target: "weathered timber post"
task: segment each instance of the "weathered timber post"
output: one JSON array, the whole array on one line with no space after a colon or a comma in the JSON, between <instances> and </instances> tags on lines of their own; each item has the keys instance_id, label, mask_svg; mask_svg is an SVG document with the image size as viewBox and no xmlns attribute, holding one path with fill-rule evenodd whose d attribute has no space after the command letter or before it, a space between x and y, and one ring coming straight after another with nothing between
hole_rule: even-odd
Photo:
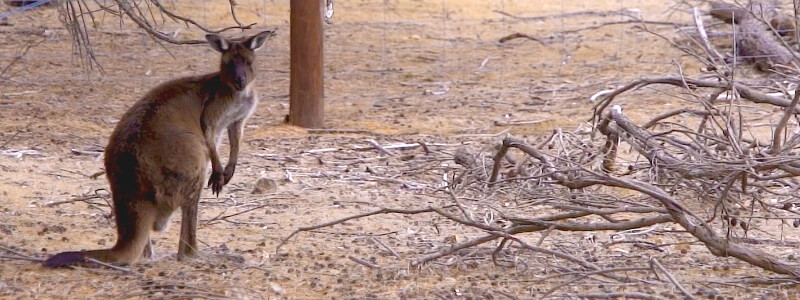
<instances>
[{"instance_id":1,"label":"weathered timber post","mask_svg":"<svg viewBox=\"0 0 800 300\"><path fill-rule=\"evenodd\" d=\"M291 0L290 7L290 50L291 54L290 65L290 105L289 120L290 124L307 128L321 128L324 124L323 46L321 0Z\"/></svg>"}]
</instances>

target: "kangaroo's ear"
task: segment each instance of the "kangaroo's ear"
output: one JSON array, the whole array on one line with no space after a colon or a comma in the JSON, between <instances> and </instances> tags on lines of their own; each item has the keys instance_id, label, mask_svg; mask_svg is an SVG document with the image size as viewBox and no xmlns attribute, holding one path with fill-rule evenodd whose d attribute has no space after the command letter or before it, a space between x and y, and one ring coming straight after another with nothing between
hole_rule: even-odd
<instances>
[{"instance_id":1,"label":"kangaroo's ear","mask_svg":"<svg viewBox=\"0 0 800 300\"><path fill-rule=\"evenodd\" d=\"M268 39L275 35L275 31L264 31L248 39L245 43L251 50L255 51L261 48L265 43Z\"/></svg>"},{"instance_id":2,"label":"kangaroo's ear","mask_svg":"<svg viewBox=\"0 0 800 300\"><path fill-rule=\"evenodd\" d=\"M205 37L210 46L215 50L219 52L224 52L228 50L229 49L229 45L228 41L224 38L216 34L207 34Z\"/></svg>"}]
</instances>

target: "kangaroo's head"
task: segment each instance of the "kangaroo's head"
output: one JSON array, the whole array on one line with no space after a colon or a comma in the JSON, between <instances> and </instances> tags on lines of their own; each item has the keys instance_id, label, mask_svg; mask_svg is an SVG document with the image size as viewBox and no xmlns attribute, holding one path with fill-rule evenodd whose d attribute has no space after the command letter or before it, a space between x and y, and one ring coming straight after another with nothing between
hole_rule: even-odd
<instances>
[{"instance_id":1,"label":"kangaroo's head","mask_svg":"<svg viewBox=\"0 0 800 300\"><path fill-rule=\"evenodd\" d=\"M255 60L255 51L262 47L267 39L274 35L274 31L265 31L250 37L238 39L228 39L216 34L210 34L206 35L206 39L212 48L216 50L222 54L221 58L220 71L222 81L235 91L242 91L255 79L255 74L253 64Z\"/></svg>"}]
</instances>

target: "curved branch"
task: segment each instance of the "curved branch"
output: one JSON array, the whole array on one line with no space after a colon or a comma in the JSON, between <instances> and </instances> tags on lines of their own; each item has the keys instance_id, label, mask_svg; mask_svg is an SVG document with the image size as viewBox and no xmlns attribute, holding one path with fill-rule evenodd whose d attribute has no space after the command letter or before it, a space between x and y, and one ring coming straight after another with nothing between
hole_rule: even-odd
<instances>
[{"instance_id":1,"label":"curved branch","mask_svg":"<svg viewBox=\"0 0 800 300\"><path fill-rule=\"evenodd\" d=\"M634 190L648 195L661 202L667 207L672 218L691 234L703 242L713 255L724 257L731 256L766 270L781 274L793 276L800 279L800 267L756 249L750 249L739 244L718 236L708 225L697 219L691 220L687 212L677 201L673 199L664 191L656 187L646 183L630 179L616 178L592 172L594 176L601 177L608 182L604 185L612 186Z\"/></svg>"},{"instance_id":2,"label":"curved branch","mask_svg":"<svg viewBox=\"0 0 800 300\"><path fill-rule=\"evenodd\" d=\"M147 22L134 12L128 0L114 0L117 4L122 12L123 12L142 29L152 36L161 40L174 44L204 44L207 42L203 40L178 40L171 37L155 29L147 23Z\"/></svg>"},{"instance_id":3,"label":"curved branch","mask_svg":"<svg viewBox=\"0 0 800 300\"><path fill-rule=\"evenodd\" d=\"M159 0L148 0L151 2L162 12L171 18L177 20L194 25L196 27L205 32L217 34L228 30L235 29L241 29L243 30L250 29L257 23L253 23L248 25L243 25L236 20L238 25L236 26L232 26L217 30L213 30L206 27L202 25L190 18L181 16L176 14L165 7L161 4ZM233 5L231 9L233 12Z\"/></svg>"},{"instance_id":4,"label":"curved branch","mask_svg":"<svg viewBox=\"0 0 800 300\"><path fill-rule=\"evenodd\" d=\"M620 231L640 228L662 223L674 222L671 216L665 214L652 217L641 218L629 221L614 223L584 223L568 221L551 222L532 220L516 220L521 224L528 224L511 227L510 232L514 233L533 232L547 229L552 226L555 230L566 231Z\"/></svg>"},{"instance_id":5,"label":"curved branch","mask_svg":"<svg viewBox=\"0 0 800 300\"><path fill-rule=\"evenodd\" d=\"M682 87L693 90L699 87L708 88L720 88L728 90L735 89L741 97L756 103L760 103L769 104L782 107L790 107L792 101L788 99L767 94L740 83L732 83L721 81L686 78L678 76L663 76L665 77L645 78L633 81L619 88L608 93L593 107L594 113L593 120L597 122L606 108L611 104L615 97L625 92L638 89L651 84L667 84ZM800 108L795 107L795 112L800 113Z\"/></svg>"}]
</instances>

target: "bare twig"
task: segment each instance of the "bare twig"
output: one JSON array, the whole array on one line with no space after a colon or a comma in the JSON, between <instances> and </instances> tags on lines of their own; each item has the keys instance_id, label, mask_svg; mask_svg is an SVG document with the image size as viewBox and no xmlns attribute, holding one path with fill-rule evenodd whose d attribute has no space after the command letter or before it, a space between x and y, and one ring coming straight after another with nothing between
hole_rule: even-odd
<instances>
[{"instance_id":1,"label":"bare twig","mask_svg":"<svg viewBox=\"0 0 800 300\"><path fill-rule=\"evenodd\" d=\"M4 246L0 245L0 250L2 250L10 253L16 256L21 257L31 257L25 254L14 250L9 247Z\"/></svg>"},{"instance_id":2,"label":"bare twig","mask_svg":"<svg viewBox=\"0 0 800 300\"><path fill-rule=\"evenodd\" d=\"M546 45L543 41L539 39L526 34L518 33L514 33L503 37L498 40L499 43L504 43L514 39L523 38L525 38L536 42L544 46L546 46Z\"/></svg>"},{"instance_id":3,"label":"bare twig","mask_svg":"<svg viewBox=\"0 0 800 300\"><path fill-rule=\"evenodd\" d=\"M11 62L10 62L1 70L0 71L0 78L4 78L3 77L8 70L16 63L24 57L28 53L30 49L36 47L45 41L47 39L42 39L35 42L29 43L24 47L23 48L18 55L14 56L14 57Z\"/></svg>"},{"instance_id":4,"label":"bare twig","mask_svg":"<svg viewBox=\"0 0 800 300\"><path fill-rule=\"evenodd\" d=\"M51 202L46 204L47 207L52 207L64 204L76 202L87 202L90 200L95 199L99 199L102 197L99 195L84 195L86 196L81 196L73 198L73 199L58 201Z\"/></svg>"},{"instance_id":5,"label":"bare twig","mask_svg":"<svg viewBox=\"0 0 800 300\"><path fill-rule=\"evenodd\" d=\"M159 0L145 0L141 1L121 0L115 0L111 3L95 1L97 8L89 7L85 0L67 0L61 1L60 11L61 19L73 37L73 46L83 63L89 68L98 67L102 73L103 70L95 55L91 41L88 23L96 26L101 20L95 18L94 14L98 12L108 13L119 19L121 24L124 18L129 19L148 34L156 43L163 47L162 42L181 45L190 44L205 44L206 40L184 39L178 39L176 35L168 34L159 30L155 12L160 13L162 21L166 18L185 23L187 27L191 24L198 29L208 33L219 33L233 29L251 29L256 23L245 25L237 18L235 6L238 4L233 0L229 0L231 14L236 25L213 30L188 17L182 16L165 7ZM166 52L170 53L169 49L165 48Z\"/></svg>"},{"instance_id":6,"label":"bare twig","mask_svg":"<svg viewBox=\"0 0 800 300\"><path fill-rule=\"evenodd\" d=\"M242 28L244 27L237 17L235 10L237 3L235 0L229 0L231 15L233 19L240 28Z\"/></svg>"},{"instance_id":7,"label":"bare twig","mask_svg":"<svg viewBox=\"0 0 800 300\"><path fill-rule=\"evenodd\" d=\"M21 260L35 262L44 262L45 260L46 259L24 256L8 255L4 255L0 254L0 258L4 259L17 260Z\"/></svg>"},{"instance_id":8,"label":"bare twig","mask_svg":"<svg viewBox=\"0 0 800 300\"><path fill-rule=\"evenodd\" d=\"M221 214L214 217L202 223L203 226L215 223L215 221L226 221L230 218L251 212L272 205L271 203L267 203L243 210L232 214L226 215ZM265 222L263 223L259 223L260 225L277 224L273 222Z\"/></svg>"},{"instance_id":9,"label":"bare twig","mask_svg":"<svg viewBox=\"0 0 800 300\"><path fill-rule=\"evenodd\" d=\"M483 244L497 239L501 237L495 234L489 234L458 244L454 245L447 249L429 254L416 259L411 262L411 265L417 267L421 266L429 262L456 252L460 250Z\"/></svg>"},{"instance_id":10,"label":"bare twig","mask_svg":"<svg viewBox=\"0 0 800 300\"><path fill-rule=\"evenodd\" d=\"M650 294L643 293L637 292L618 292L614 293L594 293L572 294L569 296L574 297L581 299L617 299L621 298L626 299L635 299L658 300L667 300L667 298L662 297Z\"/></svg>"},{"instance_id":11,"label":"bare twig","mask_svg":"<svg viewBox=\"0 0 800 300\"><path fill-rule=\"evenodd\" d=\"M310 231L343 223L352 220L382 214L417 214L435 212L434 208L415 209L405 209L383 208L373 211L355 215L346 217L328 222L316 225L298 228L285 238L281 242L276 248L276 253L278 253L281 247L285 244L298 233ZM452 207L453 206L447 206L443 208Z\"/></svg>"},{"instance_id":12,"label":"bare twig","mask_svg":"<svg viewBox=\"0 0 800 300\"><path fill-rule=\"evenodd\" d=\"M504 11L498 10L493 10L494 13L497 13L511 18L528 21L538 21L557 18L557 19L561 19L574 17L595 16L605 17L610 16L617 16L621 15L626 16L632 16L635 12L628 10L600 11L596 11L592 10L572 12L566 13L545 15L535 16L518 16Z\"/></svg>"},{"instance_id":13,"label":"bare twig","mask_svg":"<svg viewBox=\"0 0 800 300\"><path fill-rule=\"evenodd\" d=\"M366 141L373 146L373 148L384 154L388 156L394 156L394 154L393 154L383 147L376 141L372 139L370 139Z\"/></svg>"},{"instance_id":14,"label":"bare twig","mask_svg":"<svg viewBox=\"0 0 800 300\"><path fill-rule=\"evenodd\" d=\"M382 268L378 265L366 260L355 257L351 255L347 258L357 263L373 269L380 269Z\"/></svg>"},{"instance_id":15,"label":"bare twig","mask_svg":"<svg viewBox=\"0 0 800 300\"><path fill-rule=\"evenodd\" d=\"M650 261L652 265L663 273L673 285L674 285L685 295L687 299L696 299L690 292L685 289L664 266L655 258L651 258Z\"/></svg>"},{"instance_id":16,"label":"bare twig","mask_svg":"<svg viewBox=\"0 0 800 300\"><path fill-rule=\"evenodd\" d=\"M376 237L375 238L374 236L369 239L380 246L385 250L393 256L397 258L401 258L399 254L393 249L385 244Z\"/></svg>"},{"instance_id":17,"label":"bare twig","mask_svg":"<svg viewBox=\"0 0 800 300\"><path fill-rule=\"evenodd\" d=\"M247 29L251 29L256 23L254 23L244 26L240 23L236 26L232 26L223 28L218 30L213 30L202 25L190 18L179 15L173 12L162 5L159 0L149 0L149 2L153 3L161 12L173 19L181 21L186 23L191 24L205 32L218 34L232 29L239 29L243 30ZM232 13L233 11L233 7L231 7Z\"/></svg>"},{"instance_id":18,"label":"bare twig","mask_svg":"<svg viewBox=\"0 0 800 300\"><path fill-rule=\"evenodd\" d=\"M789 106L788 105L784 114L777 125L773 133L773 137L772 146L770 149L770 153L774 155L779 154L782 150L781 146L781 142L784 130L791 116L795 115L795 109L800 98L800 88L796 90L792 101Z\"/></svg>"},{"instance_id":19,"label":"bare twig","mask_svg":"<svg viewBox=\"0 0 800 300\"><path fill-rule=\"evenodd\" d=\"M89 258L85 259L89 262L102 266L126 273L133 273L138 274L138 273L131 270L132 269L117 266L110 264L91 258Z\"/></svg>"},{"instance_id":20,"label":"bare twig","mask_svg":"<svg viewBox=\"0 0 800 300\"><path fill-rule=\"evenodd\" d=\"M337 129L334 128L330 129L306 129L307 132L311 134L337 133L354 134L361 134L381 136L384 134L377 133L373 131L364 129Z\"/></svg>"},{"instance_id":21,"label":"bare twig","mask_svg":"<svg viewBox=\"0 0 800 300\"><path fill-rule=\"evenodd\" d=\"M204 40L178 40L166 34L159 31L152 26L138 14L134 10L134 9L127 0L114 0L117 4L121 11L124 13L142 29L146 31L149 35L154 37L158 39L169 43L182 45L183 44L203 44L208 43Z\"/></svg>"},{"instance_id":22,"label":"bare twig","mask_svg":"<svg viewBox=\"0 0 800 300\"><path fill-rule=\"evenodd\" d=\"M702 17L697 7L693 7L692 11L698 35L700 39L700 44L706 52L707 55L712 58L716 65L724 66L724 59L720 53L712 46L710 42L703 22Z\"/></svg>"}]
</instances>

